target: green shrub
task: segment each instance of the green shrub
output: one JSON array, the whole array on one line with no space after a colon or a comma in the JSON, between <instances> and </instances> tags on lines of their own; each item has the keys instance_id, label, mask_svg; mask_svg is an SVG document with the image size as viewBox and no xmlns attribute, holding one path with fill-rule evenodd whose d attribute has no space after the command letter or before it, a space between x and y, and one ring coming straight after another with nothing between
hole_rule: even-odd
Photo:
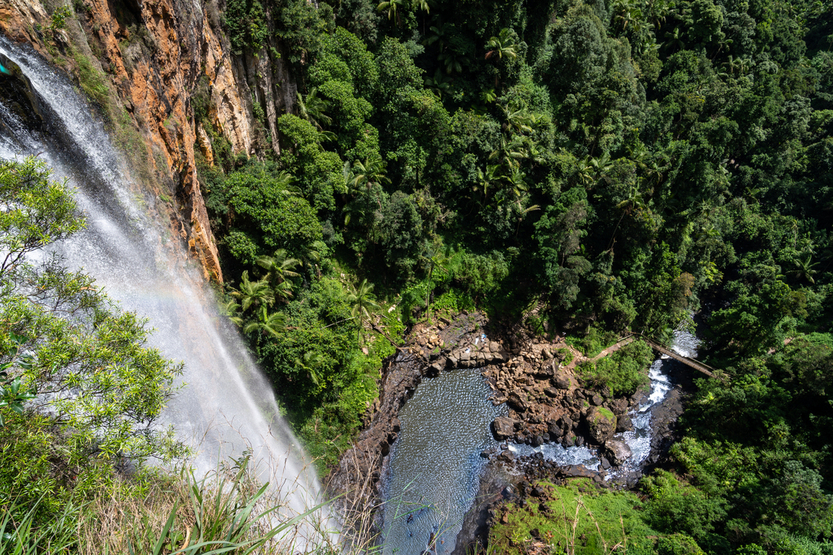
<instances>
[{"instance_id":1,"label":"green shrub","mask_svg":"<svg viewBox=\"0 0 833 555\"><path fill-rule=\"evenodd\" d=\"M690 485L677 479L673 474L659 469L654 475L645 478L642 482L642 487L650 497L645 506L645 519L656 529L671 533L682 532L698 540L705 540L716 524L726 519L726 505L724 499L711 497Z\"/></svg>"},{"instance_id":2,"label":"green shrub","mask_svg":"<svg viewBox=\"0 0 833 555\"><path fill-rule=\"evenodd\" d=\"M103 73L94 67L91 61L85 56L76 52L74 57L78 68L79 85L88 98L104 110L106 115L109 102L109 87Z\"/></svg>"},{"instance_id":3,"label":"green shrub","mask_svg":"<svg viewBox=\"0 0 833 555\"><path fill-rule=\"evenodd\" d=\"M653 554L653 538L657 535L642 519L640 513L641 503L636 495L630 492L599 491L588 480L575 480L562 487L546 482L536 484L547 491L546 498L541 498L541 503L527 503L521 506L509 502L501 509L503 516L497 519L490 531L489 544L494 553L518 554L531 552L535 544L543 543L551 553L571 553L577 555L604 555L616 552L627 544L627 553L642 554Z\"/></svg>"},{"instance_id":4,"label":"green shrub","mask_svg":"<svg viewBox=\"0 0 833 555\"><path fill-rule=\"evenodd\" d=\"M594 364L588 361L578 366L578 374L587 384L593 387L609 387L614 395L630 395L649 382L645 371L652 361L652 352L650 347L642 341L636 341L625 346L608 356L599 360Z\"/></svg>"},{"instance_id":5,"label":"green shrub","mask_svg":"<svg viewBox=\"0 0 833 555\"><path fill-rule=\"evenodd\" d=\"M587 333L582 336L570 334L565 338L566 342L580 351L587 357L592 357L597 355L608 346L614 344L619 338L618 334L598 328L594 326L589 326Z\"/></svg>"}]
</instances>

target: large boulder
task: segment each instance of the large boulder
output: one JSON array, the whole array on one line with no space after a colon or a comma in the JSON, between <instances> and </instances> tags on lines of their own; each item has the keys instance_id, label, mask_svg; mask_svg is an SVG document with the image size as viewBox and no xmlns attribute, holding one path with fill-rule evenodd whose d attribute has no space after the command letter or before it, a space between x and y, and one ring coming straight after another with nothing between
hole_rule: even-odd
<instances>
[{"instance_id":1,"label":"large boulder","mask_svg":"<svg viewBox=\"0 0 833 555\"><path fill-rule=\"evenodd\" d=\"M628 414L623 414L618 416L617 420L616 433L623 432L632 431L634 428L631 418Z\"/></svg>"},{"instance_id":2,"label":"large boulder","mask_svg":"<svg viewBox=\"0 0 833 555\"><path fill-rule=\"evenodd\" d=\"M568 376L560 373L552 378L552 382L553 386L559 389L570 389L570 380Z\"/></svg>"},{"instance_id":3,"label":"large boulder","mask_svg":"<svg viewBox=\"0 0 833 555\"><path fill-rule=\"evenodd\" d=\"M550 421L548 424L548 432L551 438L559 439L563 436L563 432L561 428L556 421Z\"/></svg>"},{"instance_id":4,"label":"large boulder","mask_svg":"<svg viewBox=\"0 0 833 555\"><path fill-rule=\"evenodd\" d=\"M621 415L626 413L628 409L628 404L626 399L622 398L619 398L608 401L606 405L613 413L617 415Z\"/></svg>"},{"instance_id":5,"label":"large boulder","mask_svg":"<svg viewBox=\"0 0 833 555\"><path fill-rule=\"evenodd\" d=\"M494 437L499 441L502 441L510 438L514 436L516 422L513 418L499 416L501 417L496 417L492 424L492 429Z\"/></svg>"},{"instance_id":6,"label":"large boulder","mask_svg":"<svg viewBox=\"0 0 833 555\"><path fill-rule=\"evenodd\" d=\"M588 408L585 414L585 421L590 437L595 443L600 445L604 444L611 439L616 430L617 418L610 410L603 407L593 406Z\"/></svg>"},{"instance_id":7,"label":"large boulder","mask_svg":"<svg viewBox=\"0 0 833 555\"><path fill-rule=\"evenodd\" d=\"M517 390L513 390L515 391L510 392L508 396L507 402L509 406L518 412L525 412L528 408L525 398L526 396L522 394Z\"/></svg>"},{"instance_id":8,"label":"large boulder","mask_svg":"<svg viewBox=\"0 0 833 555\"><path fill-rule=\"evenodd\" d=\"M618 440L610 440L605 445L605 451L610 462L616 466L620 466L625 463L626 460L631 457L632 452L628 445L624 441Z\"/></svg>"}]
</instances>

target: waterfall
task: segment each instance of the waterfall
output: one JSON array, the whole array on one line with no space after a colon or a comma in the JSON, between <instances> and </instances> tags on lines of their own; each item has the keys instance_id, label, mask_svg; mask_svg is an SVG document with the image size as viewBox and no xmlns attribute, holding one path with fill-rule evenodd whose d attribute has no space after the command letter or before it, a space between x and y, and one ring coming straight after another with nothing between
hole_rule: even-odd
<instances>
[{"instance_id":1,"label":"waterfall","mask_svg":"<svg viewBox=\"0 0 833 555\"><path fill-rule=\"evenodd\" d=\"M217 313L215 298L171 231L150 215L157 200L132 182L118 152L114 149L101 123L91 115L90 105L75 92L70 82L29 48L16 46L0 35L0 53L20 67L35 89L44 119L42 130L32 130L20 121L16 112L0 102L0 159L16 159L35 154L51 168L55 179L68 179L76 194L76 199L87 220L87 229L56 246L70 268L88 273L124 308L148 319L154 329L150 344L172 360L184 362L183 388L167 407L163 420L175 426L179 439L196 450L192 464L200 475L216 468L220 461L249 452L262 480L270 482L287 506L285 514L302 513L320 502L319 483L299 444L281 416L271 388L245 350L238 332Z\"/></svg>"}]
</instances>

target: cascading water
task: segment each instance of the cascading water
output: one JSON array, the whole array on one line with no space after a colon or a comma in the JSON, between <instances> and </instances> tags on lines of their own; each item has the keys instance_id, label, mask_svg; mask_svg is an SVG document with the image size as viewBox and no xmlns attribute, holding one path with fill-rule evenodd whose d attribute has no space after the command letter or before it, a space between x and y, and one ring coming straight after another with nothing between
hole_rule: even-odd
<instances>
[{"instance_id":1,"label":"cascading water","mask_svg":"<svg viewBox=\"0 0 833 555\"><path fill-rule=\"evenodd\" d=\"M669 364L676 362L664 355L653 362L649 370L650 392L645 402L629 413L634 429L615 436L625 442L631 450L631 455L618 471L608 474L607 479L629 472L639 470L650 454L652 438L651 422L653 409L663 401L673 386L667 374ZM518 456L529 456L539 453L547 460L563 465L582 465L591 470L599 470L600 460L595 452L587 447L572 447L566 448L556 443L534 447L527 445L510 444L509 449ZM671 349L683 356L695 357L698 340L693 334L683 331L675 331Z\"/></svg>"},{"instance_id":2,"label":"cascading water","mask_svg":"<svg viewBox=\"0 0 833 555\"><path fill-rule=\"evenodd\" d=\"M122 307L148 319L155 330L150 342L170 359L184 362L184 387L167 408L164 420L173 424L180 439L195 448L194 466L200 474L216 468L220 461L250 452L261 479L271 483L286 505L285 515L299 514L319 503L319 486L314 469L306 462L302 450L282 419L270 387L246 353L238 334L218 316L214 299L167 230L147 215L145 204L156 202L130 186L130 181L119 156L110 143L104 128L91 114L87 103L76 94L68 80L51 69L37 54L12 44L0 35L0 53L20 67L36 91L44 119L44 130L34 132L21 122L18 112L0 102L0 159L13 159L35 154L45 161L57 179L67 178L76 191L76 199L87 220L87 228L56 247L71 268L91 274ZM331 526L331 518L320 514L326 525Z\"/></svg>"}]
</instances>

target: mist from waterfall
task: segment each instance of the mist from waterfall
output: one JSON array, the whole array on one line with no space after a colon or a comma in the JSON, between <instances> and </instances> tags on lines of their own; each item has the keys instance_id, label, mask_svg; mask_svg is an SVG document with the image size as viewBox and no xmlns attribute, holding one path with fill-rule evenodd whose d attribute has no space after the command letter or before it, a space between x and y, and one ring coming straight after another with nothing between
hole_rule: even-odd
<instances>
[{"instance_id":1,"label":"mist from waterfall","mask_svg":"<svg viewBox=\"0 0 833 555\"><path fill-rule=\"evenodd\" d=\"M27 47L15 46L0 35L0 52L21 67L44 104L45 128L39 131L27 130L14 113L0 102L0 159L18 159L35 154L51 168L55 179L67 178L87 222L87 229L54 247L63 256L68 267L88 273L124 308L148 319L152 328L151 345L173 360L184 362L183 388L167 407L163 421L174 425L178 438L195 450L193 465L200 476L218 467L219 462L251 452L260 480L269 481L287 504L287 514L302 512L321 502L316 474L280 413L271 388L245 350L237 330L218 314L214 297L182 246L182 241L152 216L157 199L132 181L119 154L112 145L102 124L93 117L88 103L77 94L68 80Z\"/></svg>"}]
</instances>

